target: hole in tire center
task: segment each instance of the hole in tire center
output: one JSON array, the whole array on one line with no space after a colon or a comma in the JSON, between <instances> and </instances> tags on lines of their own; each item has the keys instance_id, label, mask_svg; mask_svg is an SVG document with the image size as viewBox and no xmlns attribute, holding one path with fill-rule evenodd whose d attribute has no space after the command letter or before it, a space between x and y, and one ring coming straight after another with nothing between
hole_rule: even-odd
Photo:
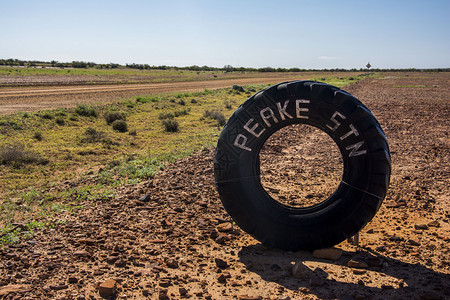
<instances>
[{"instance_id":1,"label":"hole in tire center","mask_svg":"<svg viewBox=\"0 0 450 300\"><path fill-rule=\"evenodd\" d=\"M343 160L338 147L331 137L321 130L313 126L302 124L298 124L285 127L271 135L260 150L260 166L261 184L268 194L275 200L287 206L294 207L309 207L321 203L334 193L339 185L343 171Z\"/></svg>"}]
</instances>

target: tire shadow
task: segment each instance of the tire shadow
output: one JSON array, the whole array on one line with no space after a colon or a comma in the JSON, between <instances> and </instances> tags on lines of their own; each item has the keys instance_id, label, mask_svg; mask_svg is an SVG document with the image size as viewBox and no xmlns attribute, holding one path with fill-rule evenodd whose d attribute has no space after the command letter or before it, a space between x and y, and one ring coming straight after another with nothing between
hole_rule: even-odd
<instances>
[{"instance_id":1,"label":"tire shadow","mask_svg":"<svg viewBox=\"0 0 450 300\"><path fill-rule=\"evenodd\" d=\"M354 252L343 251L343 254L339 260L335 261L314 258L310 251L291 252L268 248L260 244L242 247L238 255L241 262L246 266L247 270L260 276L263 281L276 283L291 291L299 291L300 295L311 294L323 299L446 299L450 299L450 275L434 271L421 264L406 263L394 258L382 255L369 249L360 248ZM297 261L301 261L312 270L311 274L304 279L297 279L292 276L292 264ZM380 266L373 266L363 269L353 269L346 266L350 259L355 259L361 261L368 260Z\"/></svg>"}]
</instances>

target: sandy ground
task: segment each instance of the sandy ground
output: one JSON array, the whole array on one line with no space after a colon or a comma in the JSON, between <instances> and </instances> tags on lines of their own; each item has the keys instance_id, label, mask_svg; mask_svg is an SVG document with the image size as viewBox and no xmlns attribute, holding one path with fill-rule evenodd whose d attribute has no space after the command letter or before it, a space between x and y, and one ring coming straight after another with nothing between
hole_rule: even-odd
<instances>
[{"instance_id":1,"label":"sandy ground","mask_svg":"<svg viewBox=\"0 0 450 300\"><path fill-rule=\"evenodd\" d=\"M289 252L267 248L236 227L222 207L214 185L213 168L213 149L208 149L172 164L150 181L119 188L115 200L99 203L84 203L85 209L76 214L62 213L52 229L37 232L33 239L0 249L0 299L97 299L106 298L129 299L423 299L450 299L450 188L450 140L448 136L450 120L450 73L393 73L376 80L368 79L345 89L365 103L379 120L388 138L392 157L392 177L388 195L376 216L361 232L359 247L343 241L331 253ZM264 155L276 166L284 162L280 157L304 155L306 161L316 163L319 168L315 173L309 168L289 170L287 175L298 181L304 176L314 176L316 183L304 187L315 198L324 197L340 171L337 157L323 153L308 153L310 140L323 146L328 141L298 127L291 127L292 132L285 132L271 140ZM266 182L274 185L282 199L289 201L289 189L279 185L277 167L265 166ZM95 183L95 175L67 182L54 187L62 190L85 182ZM287 136L305 136L306 148L303 152Z\"/></svg>"}]
</instances>

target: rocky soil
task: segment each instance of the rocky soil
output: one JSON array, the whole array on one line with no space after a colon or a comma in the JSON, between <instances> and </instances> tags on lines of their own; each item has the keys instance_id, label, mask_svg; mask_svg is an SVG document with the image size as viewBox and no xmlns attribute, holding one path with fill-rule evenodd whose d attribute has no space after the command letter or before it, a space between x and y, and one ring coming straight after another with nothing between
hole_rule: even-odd
<instances>
[{"instance_id":1,"label":"rocky soil","mask_svg":"<svg viewBox=\"0 0 450 300\"><path fill-rule=\"evenodd\" d=\"M368 106L379 120L389 140L392 157L392 175L389 193L375 218L360 232L359 247L345 241L334 248L312 252L289 252L267 248L236 227L222 207L214 185L212 159L214 150L208 149L170 165L152 180L118 189L116 198L109 202L84 204L86 208L76 214L62 213L53 228L37 232L32 239L0 249L0 299L99 299L103 298L134 299L406 299L450 299L450 177L450 140L448 135L450 122L450 73L388 73L381 79L369 79L345 88ZM272 156L278 167L266 168L267 180L283 199L290 199L285 188L275 179L280 176L315 176L318 184L306 187L311 198L323 197L334 179L328 179L339 173L339 167L330 169L323 167L317 172L310 168L297 168L281 174L279 155L295 155L288 149L295 148L285 136L300 136L301 127L293 127L272 143L265 155ZM340 165L332 155L309 153L307 161L321 160L321 165ZM61 189L78 184L74 181L60 184ZM317 139L317 149L324 148L325 139ZM94 181L93 176L78 181Z\"/></svg>"}]
</instances>

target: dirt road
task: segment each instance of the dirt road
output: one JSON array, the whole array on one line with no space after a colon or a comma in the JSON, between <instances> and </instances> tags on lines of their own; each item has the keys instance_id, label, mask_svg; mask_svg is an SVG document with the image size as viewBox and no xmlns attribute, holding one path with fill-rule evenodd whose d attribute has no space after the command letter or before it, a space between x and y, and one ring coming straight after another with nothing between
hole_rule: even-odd
<instances>
[{"instance_id":1,"label":"dirt road","mask_svg":"<svg viewBox=\"0 0 450 300\"><path fill-rule=\"evenodd\" d=\"M114 102L120 99L141 95L177 92L188 92L201 91L205 89L216 89L230 87L235 84L242 85L256 84L275 83L290 80L298 80L310 78L310 74L303 78L298 76L288 76L284 75L258 78L248 78L217 80L186 82L162 83L140 84L93 85L61 86L29 87L20 87L4 88L0 89L0 114L10 114L16 112L34 111L58 108L63 108L74 107L78 104L85 104L89 103L93 104Z\"/></svg>"}]
</instances>

